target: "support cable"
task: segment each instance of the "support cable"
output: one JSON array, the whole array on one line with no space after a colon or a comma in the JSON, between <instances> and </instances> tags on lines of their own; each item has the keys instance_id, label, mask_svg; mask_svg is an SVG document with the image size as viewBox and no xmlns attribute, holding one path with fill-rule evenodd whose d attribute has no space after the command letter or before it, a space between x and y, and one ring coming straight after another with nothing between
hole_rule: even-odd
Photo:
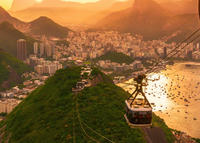
<instances>
[{"instance_id":1,"label":"support cable","mask_svg":"<svg viewBox=\"0 0 200 143\"><path fill-rule=\"evenodd\" d=\"M146 72L147 73L152 72L154 69L156 67L163 61L172 57L175 55L187 46L192 42L198 38L199 36L199 35L194 39L192 41L188 42L187 41L191 39L189 38L191 38L200 31L200 28L199 28L196 30L185 39L181 42L177 44L173 50L171 51L170 52L164 59L160 59L153 67ZM182 45L183 43L187 43L185 47L184 45L184 48L179 49ZM172 53L175 52L175 54ZM170 55L171 54L173 55Z\"/></svg>"},{"instance_id":2,"label":"support cable","mask_svg":"<svg viewBox=\"0 0 200 143\"><path fill-rule=\"evenodd\" d=\"M84 128L82 123L81 120L78 107L77 98L75 102L76 102L76 110L78 118L78 119L81 129L85 135L86 136L91 140L97 143L101 143L99 141L88 135L88 134Z\"/></svg>"}]
</instances>

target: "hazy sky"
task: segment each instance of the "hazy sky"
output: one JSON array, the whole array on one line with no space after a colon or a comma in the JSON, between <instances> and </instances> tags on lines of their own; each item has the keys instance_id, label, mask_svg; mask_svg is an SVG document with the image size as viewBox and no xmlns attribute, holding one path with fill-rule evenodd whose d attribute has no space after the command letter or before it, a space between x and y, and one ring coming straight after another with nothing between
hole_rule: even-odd
<instances>
[{"instance_id":1,"label":"hazy sky","mask_svg":"<svg viewBox=\"0 0 200 143\"><path fill-rule=\"evenodd\" d=\"M13 0L0 0L0 6L1 6L6 9L9 9L11 7ZM68 1L81 2L83 3L88 2L95 2L99 0L62 0L64 1ZM40 2L44 0L35 0L36 2ZM127 1L125 0L117 0L120 1ZM162 1L160 0L155 0L158 1ZM166 0L161 0L164 1L168 1Z\"/></svg>"},{"instance_id":2,"label":"hazy sky","mask_svg":"<svg viewBox=\"0 0 200 143\"><path fill-rule=\"evenodd\" d=\"M1 6L6 9L9 9L11 7L13 0L0 0L0 6ZM68 1L81 2L94 2L99 0L66 0L64 1ZM43 0L34 0L39 2Z\"/></svg>"}]
</instances>

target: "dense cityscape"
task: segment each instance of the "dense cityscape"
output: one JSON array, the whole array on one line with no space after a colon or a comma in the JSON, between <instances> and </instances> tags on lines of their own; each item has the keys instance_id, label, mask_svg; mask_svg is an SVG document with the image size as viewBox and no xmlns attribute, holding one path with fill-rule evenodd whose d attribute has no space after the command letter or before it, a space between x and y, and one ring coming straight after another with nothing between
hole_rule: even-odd
<instances>
[{"instance_id":1,"label":"dense cityscape","mask_svg":"<svg viewBox=\"0 0 200 143\"><path fill-rule=\"evenodd\" d=\"M171 43L169 44L161 40L145 41L142 38L142 36L134 36L129 33L121 34L117 32L112 31L108 32L82 32L78 33L74 32L70 32L66 39L56 40L48 39L44 34L38 41L42 42L35 42L32 47L33 53L31 54L27 54L26 40L22 39L16 40L17 48L17 55L18 59L22 60L29 65L35 70L29 73L25 73L22 75L26 80L20 85L6 91L0 93L4 100L0 103L5 105L5 108L1 109L1 112L11 112L14 107L24 98L33 91L39 86L44 84L45 80L50 76L54 75L57 70L61 69L69 63L73 63L79 65L91 60L99 57L110 51L112 51L126 55L136 59L131 63L121 63L113 62L110 60L100 60L95 63L96 65L104 70L106 74L111 74L115 71L124 71L131 70L132 72L140 70L144 70L149 67L145 67L140 59L148 59L149 64L152 65L154 58L164 57L172 50L174 49L177 43ZM200 50L199 43L191 43L185 51L173 58L175 58L185 60L189 59L198 60L200 59ZM118 77L114 77L115 80Z\"/></svg>"}]
</instances>

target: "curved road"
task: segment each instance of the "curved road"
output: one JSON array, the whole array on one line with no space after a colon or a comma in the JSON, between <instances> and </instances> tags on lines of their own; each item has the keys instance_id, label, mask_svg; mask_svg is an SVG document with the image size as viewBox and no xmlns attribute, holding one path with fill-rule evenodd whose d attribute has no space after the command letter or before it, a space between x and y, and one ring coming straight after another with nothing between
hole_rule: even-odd
<instances>
[{"instance_id":1,"label":"curved road","mask_svg":"<svg viewBox=\"0 0 200 143\"><path fill-rule=\"evenodd\" d=\"M145 136L147 143L167 143L167 141L164 133L162 129L157 127L152 127L154 128L142 128L142 129L145 134Z\"/></svg>"}]
</instances>

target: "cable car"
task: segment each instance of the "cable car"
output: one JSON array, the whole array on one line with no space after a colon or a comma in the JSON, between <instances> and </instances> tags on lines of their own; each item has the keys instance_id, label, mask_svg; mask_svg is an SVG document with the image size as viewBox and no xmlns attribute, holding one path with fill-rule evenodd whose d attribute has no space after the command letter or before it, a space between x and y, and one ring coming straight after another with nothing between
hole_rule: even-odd
<instances>
[{"instance_id":1,"label":"cable car","mask_svg":"<svg viewBox=\"0 0 200 143\"><path fill-rule=\"evenodd\" d=\"M144 75L139 75L138 77L134 79L137 83L136 85L135 83L136 88L132 95L125 101L126 109L125 119L127 120L128 124L134 127L141 126L151 126L152 120L152 109L151 105L147 99L143 91L143 86L146 86L146 83L142 82L146 79L146 76Z\"/></svg>"},{"instance_id":2,"label":"cable car","mask_svg":"<svg viewBox=\"0 0 200 143\"><path fill-rule=\"evenodd\" d=\"M84 89L84 83L82 82L77 82L76 87L76 89Z\"/></svg>"},{"instance_id":3,"label":"cable car","mask_svg":"<svg viewBox=\"0 0 200 143\"><path fill-rule=\"evenodd\" d=\"M145 74L143 74L139 75L134 79L136 83L135 85L136 89L135 90L131 95L125 102L126 108L126 112L125 117L129 125L138 126L150 126L152 123L152 109L151 105L147 99L143 91L143 86L146 86L144 82L143 81L147 80ZM199 38L199 34L195 39L190 40L200 31L200 28L199 28L196 30L180 44L178 43L172 51L165 56L164 61L177 54L181 51L187 46L194 41ZM162 67L162 60L159 60L151 69L146 72L146 74L149 73L156 71L161 65ZM200 0L198 0L198 7L199 19L200 17ZM181 46L184 42L188 43L188 44L182 47ZM189 40L191 41L189 42L185 42Z\"/></svg>"}]
</instances>

